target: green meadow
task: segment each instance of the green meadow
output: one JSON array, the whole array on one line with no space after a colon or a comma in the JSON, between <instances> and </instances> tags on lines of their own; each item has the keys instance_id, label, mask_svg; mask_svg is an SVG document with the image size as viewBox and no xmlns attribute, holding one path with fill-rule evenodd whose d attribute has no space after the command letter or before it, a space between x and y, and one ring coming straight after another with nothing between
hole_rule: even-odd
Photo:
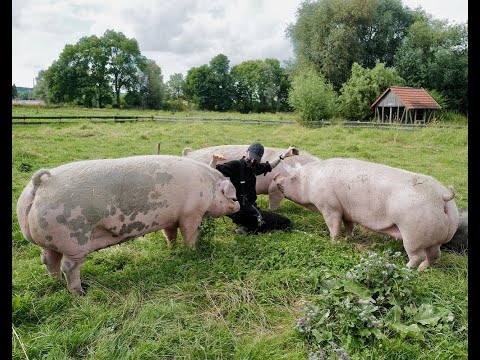
<instances>
[{"instance_id":1,"label":"green meadow","mask_svg":"<svg viewBox=\"0 0 480 360\"><path fill-rule=\"evenodd\" d=\"M445 185L453 185L457 194L455 200L459 208L468 207L468 128L355 128L336 125L310 129L293 124L228 124L212 121L170 122L100 123L82 120L66 124L12 125L12 359L315 359L386 359L468 359L468 255L443 251L438 262L425 272L398 273L383 288L377 283L369 296L383 295L367 305L379 322L362 322L352 310L363 306L361 292L346 285L345 279L373 253L398 253L391 260L399 270L408 260L401 242L357 226L352 238L332 243L322 216L284 199L277 212L292 219L292 231L253 235L235 235L235 226L228 217L204 220L198 248L192 251L183 246L180 238L175 247L169 247L162 233L157 232L89 254L80 274L87 295L72 296L65 284L51 279L40 259L40 248L26 240L20 232L15 213L17 199L35 171L78 160L121 157L156 153L158 143L162 154L180 155L184 147L197 148L225 144L248 144L256 140L269 147L295 146L321 158L352 157L385 164L433 176ZM307 332L298 331L298 321L305 316L306 304L316 304L316 314L322 314ZM46 115L46 110L13 108L12 115ZM57 109L55 115L89 115L87 110ZM258 202L263 209L268 209L268 197L261 195Z\"/></svg>"}]
</instances>

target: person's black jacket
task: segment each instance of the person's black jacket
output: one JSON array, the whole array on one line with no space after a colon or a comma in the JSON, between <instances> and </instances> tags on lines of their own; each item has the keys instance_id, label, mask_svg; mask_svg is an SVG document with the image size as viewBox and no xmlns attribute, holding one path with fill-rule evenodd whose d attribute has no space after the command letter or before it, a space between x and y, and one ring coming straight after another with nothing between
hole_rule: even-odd
<instances>
[{"instance_id":1,"label":"person's black jacket","mask_svg":"<svg viewBox=\"0 0 480 360\"><path fill-rule=\"evenodd\" d=\"M268 162L263 163L259 163L252 166L248 167L244 157L239 160L233 160L222 164L216 165L216 169L220 171L224 176L229 177L236 190L237 199L240 203L241 208L248 207L252 205L256 206L256 201L257 197L256 192L256 175L265 174L273 170Z\"/></svg>"}]
</instances>

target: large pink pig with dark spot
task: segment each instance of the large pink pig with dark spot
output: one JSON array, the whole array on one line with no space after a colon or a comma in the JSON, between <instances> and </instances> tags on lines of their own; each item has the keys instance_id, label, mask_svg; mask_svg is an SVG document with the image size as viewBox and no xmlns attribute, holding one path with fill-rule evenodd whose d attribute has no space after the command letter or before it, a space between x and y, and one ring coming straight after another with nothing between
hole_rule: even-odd
<instances>
[{"instance_id":1,"label":"large pink pig with dark spot","mask_svg":"<svg viewBox=\"0 0 480 360\"><path fill-rule=\"evenodd\" d=\"M177 239L177 229L180 228L184 242L189 248L195 248L202 220L205 216L218 217L238 211L240 207L236 197L236 191L230 180L217 171L202 163L184 157L165 155L147 155L113 159L88 160L70 163L50 169L42 169L37 171L19 197L16 211L21 230L26 239L42 248L42 260L51 276L61 279L61 269L65 275L70 293L82 294L80 270L86 255L94 251L152 232L162 229L169 243Z\"/></svg>"},{"instance_id":2,"label":"large pink pig with dark spot","mask_svg":"<svg viewBox=\"0 0 480 360\"><path fill-rule=\"evenodd\" d=\"M278 175L274 180L287 198L314 211L321 213L329 230L332 241L339 236L342 220L348 235L352 235L353 227L357 223L371 230L389 235L402 240L409 259L407 266L423 270L435 262L440 254L440 246L451 240L457 229L459 221L459 212L454 200L455 193L452 188L447 188L432 177L380 164L349 158L332 158L307 164L298 169L296 173L289 177Z\"/></svg>"},{"instance_id":3,"label":"large pink pig with dark spot","mask_svg":"<svg viewBox=\"0 0 480 360\"><path fill-rule=\"evenodd\" d=\"M269 198L269 209L276 210L285 196L281 193L273 180L274 175L280 174L287 176L300 166L320 159L304 151L299 151L298 155L285 158L283 161L270 172L264 175L257 176L256 181L256 194L268 194ZM209 164L212 159L213 154L223 155L225 159L217 161L217 165L228 161L241 159L246 153L249 145L222 145L203 148L193 151L189 147L183 150L182 155L204 163ZM262 162L271 161L278 158L278 156L283 154L288 150L283 148L268 147L264 147L264 154L262 158Z\"/></svg>"}]
</instances>

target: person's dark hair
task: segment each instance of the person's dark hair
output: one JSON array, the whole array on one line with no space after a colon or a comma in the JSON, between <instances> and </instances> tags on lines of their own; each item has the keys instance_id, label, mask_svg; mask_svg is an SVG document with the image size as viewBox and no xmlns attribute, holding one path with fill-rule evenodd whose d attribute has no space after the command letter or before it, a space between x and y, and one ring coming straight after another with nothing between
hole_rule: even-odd
<instances>
[{"instance_id":1,"label":"person's dark hair","mask_svg":"<svg viewBox=\"0 0 480 360\"><path fill-rule=\"evenodd\" d=\"M259 143L252 143L248 148L247 150L250 154L251 157L257 161L260 162L261 159L264 153L264 147Z\"/></svg>"}]
</instances>

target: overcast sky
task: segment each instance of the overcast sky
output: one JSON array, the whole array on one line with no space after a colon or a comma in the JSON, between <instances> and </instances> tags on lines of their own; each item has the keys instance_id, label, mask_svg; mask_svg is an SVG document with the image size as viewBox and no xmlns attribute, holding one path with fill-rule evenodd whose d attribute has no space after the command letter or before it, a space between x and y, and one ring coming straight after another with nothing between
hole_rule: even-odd
<instances>
[{"instance_id":1,"label":"overcast sky","mask_svg":"<svg viewBox=\"0 0 480 360\"><path fill-rule=\"evenodd\" d=\"M76 44L81 37L95 35L101 37L108 28L138 41L142 54L155 62L161 68L165 83L173 73L181 73L185 76L190 68L208 64L213 57L221 53L228 57L232 66L248 60L275 58L281 61L291 59L293 55L291 43L285 36L285 29L289 23L295 22L297 9L302 0L100 0L12 0L12 83L19 87L32 87L34 79L40 70L46 70L59 56L66 44ZM437 19L446 19L452 23L465 23L468 18L468 0L403 0L403 4L413 9L419 6Z\"/></svg>"}]
</instances>

